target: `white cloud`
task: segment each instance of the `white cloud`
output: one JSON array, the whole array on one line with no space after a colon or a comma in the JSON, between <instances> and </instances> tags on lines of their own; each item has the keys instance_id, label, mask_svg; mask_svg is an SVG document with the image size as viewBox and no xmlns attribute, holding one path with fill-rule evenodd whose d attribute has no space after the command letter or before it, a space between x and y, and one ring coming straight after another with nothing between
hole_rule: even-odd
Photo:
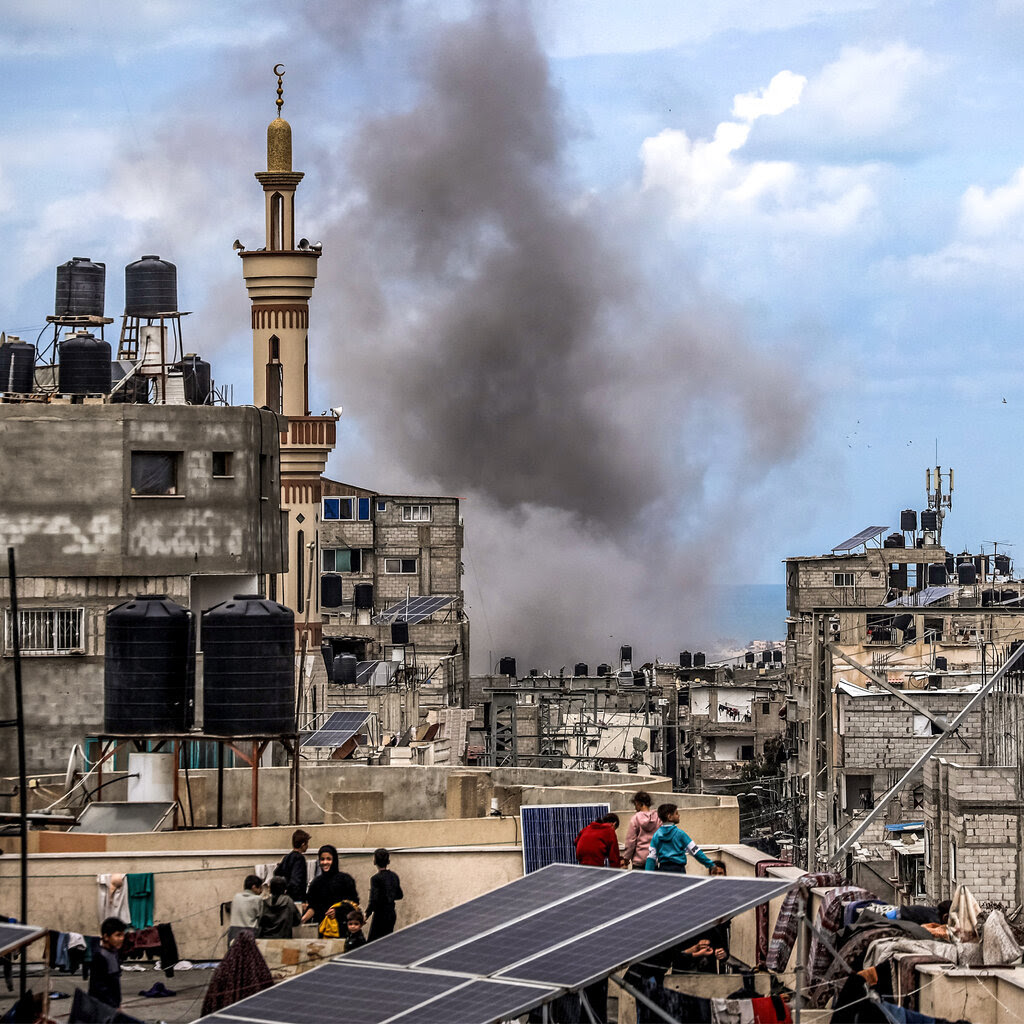
<instances>
[{"instance_id":1,"label":"white cloud","mask_svg":"<svg viewBox=\"0 0 1024 1024\"><path fill-rule=\"evenodd\" d=\"M947 283L973 280L986 281L993 275L1017 277L1024 271L1024 167L1020 167L1006 184L988 190L978 185L970 185L961 196L959 214L954 234L948 244L932 252L912 256L906 262L907 271L913 279Z\"/></svg>"},{"instance_id":2,"label":"white cloud","mask_svg":"<svg viewBox=\"0 0 1024 1024\"><path fill-rule=\"evenodd\" d=\"M973 238L991 238L1010 234L1019 236L1024 225L1024 166L1018 170L1007 184L988 191L977 185L970 186L962 196L959 227L962 233Z\"/></svg>"},{"instance_id":3,"label":"white cloud","mask_svg":"<svg viewBox=\"0 0 1024 1024\"><path fill-rule=\"evenodd\" d=\"M744 161L741 154L758 119L776 117L799 105L807 79L789 70L778 72L765 88L734 96L732 115L740 120L719 122L711 139L691 139L684 130L668 129L642 142L643 188L663 192L671 202L674 215L683 220L726 220L759 216L794 231L832 235L852 230L874 204L874 194L868 182L873 169L864 167L854 172L840 168L822 167L806 169L791 161Z\"/></svg>"},{"instance_id":4,"label":"white cloud","mask_svg":"<svg viewBox=\"0 0 1024 1024\"><path fill-rule=\"evenodd\" d=\"M827 65L809 81L802 99L802 112L809 125L831 137L847 141L875 139L907 127L917 118L928 82L943 66L929 56L898 41L875 50L852 46L843 48L837 60Z\"/></svg>"},{"instance_id":5,"label":"white cloud","mask_svg":"<svg viewBox=\"0 0 1024 1024\"><path fill-rule=\"evenodd\" d=\"M732 115L750 123L762 116L774 116L780 114L799 103L807 78L784 69L774 76L767 87L760 90L735 96L732 109Z\"/></svg>"}]
</instances>

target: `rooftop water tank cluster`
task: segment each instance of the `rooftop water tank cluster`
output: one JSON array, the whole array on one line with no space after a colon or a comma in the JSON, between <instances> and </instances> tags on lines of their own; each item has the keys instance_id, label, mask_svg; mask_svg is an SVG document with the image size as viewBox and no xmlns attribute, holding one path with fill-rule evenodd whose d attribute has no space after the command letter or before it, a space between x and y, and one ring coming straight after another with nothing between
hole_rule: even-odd
<instances>
[{"instance_id":1,"label":"rooftop water tank cluster","mask_svg":"<svg viewBox=\"0 0 1024 1024\"><path fill-rule=\"evenodd\" d=\"M57 267L53 321L70 329L56 345L57 372L56 389L60 395L111 395L111 401L142 404L149 401L149 384L145 375L155 372L180 375L186 404L209 404L214 394L210 364L194 353L188 353L175 363L164 359L164 341L158 341L155 371L153 365L153 338L166 339L166 328L159 326L141 326L140 321L178 317L176 266L154 255L146 255L125 267L125 303L126 337L134 336L139 340L138 370L114 392L113 387L133 370L131 361L112 362L112 345L91 332L104 322L106 266L87 257L75 257ZM0 394L23 395L36 391L36 347L12 336L0 343Z\"/></svg>"},{"instance_id":2,"label":"rooftop water tank cluster","mask_svg":"<svg viewBox=\"0 0 1024 1024\"><path fill-rule=\"evenodd\" d=\"M241 735L268 736L296 732L293 611L260 596L240 595L202 612L203 682L203 731L210 735L237 736ZM114 734L161 734L186 732L193 726L195 698L195 620L191 612L162 595L145 595L119 605L107 612L104 703L105 730Z\"/></svg>"}]
</instances>

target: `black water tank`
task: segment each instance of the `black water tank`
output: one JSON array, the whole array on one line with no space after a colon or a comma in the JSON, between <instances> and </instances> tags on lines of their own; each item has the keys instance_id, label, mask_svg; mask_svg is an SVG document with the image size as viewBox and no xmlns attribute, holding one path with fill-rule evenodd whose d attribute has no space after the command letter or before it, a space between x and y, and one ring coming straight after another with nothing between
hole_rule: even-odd
<instances>
[{"instance_id":1,"label":"black water tank","mask_svg":"<svg viewBox=\"0 0 1024 1024\"><path fill-rule=\"evenodd\" d=\"M770 664L771 660L771 652L767 650L761 652L761 664Z\"/></svg>"},{"instance_id":2,"label":"black water tank","mask_svg":"<svg viewBox=\"0 0 1024 1024\"><path fill-rule=\"evenodd\" d=\"M894 532L886 537L883 543L883 548L905 548L905 539L902 533L896 533Z\"/></svg>"},{"instance_id":3,"label":"black water tank","mask_svg":"<svg viewBox=\"0 0 1024 1024\"><path fill-rule=\"evenodd\" d=\"M109 394L112 386L111 347L109 343L86 332L80 332L66 338L59 343L59 376L58 391L63 394Z\"/></svg>"},{"instance_id":4,"label":"black water tank","mask_svg":"<svg viewBox=\"0 0 1024 1024\"><path fill-rule=\"evenodd\" d=\"M503 676L508 676L513 678L517 677L516 658L507 656L501 658L499 662L499 674Z\"/></svg>"},{"instance_id":5,"label":"black water tank","mask_svg":"<svg viewBox=\"0 0 1024 1024\"><path fill-rule=\"evenodd\" d=\"M355 609L373 609L373 585L369 583L357 583L353 589L353 601Z\"/></svg>"},{"instance_id":6,"label":"black water tank","mask_svg":"<svg viewBox=\"0 0 1024 1024\"><path fill-rule=\"evenodd\" d=\"M137 261L125 266L125 315L146 318L177 311L176 265L152 255L144 255Z\"/></svg>"},{"instance_id":7,"label":"black water tank","mask_svg":"<svg viewBox=\"0 0 1024 1024\"><path fill-rule=\"evenodd\" d=\"M110 399L112 403L133 404L149 404L149 378L135 372L126 383L116 390L112 390ZM118 360L111 363L111 372L112 388L127 375L125 369Z\"/></svg>"},{"instance_id":8,"label":"black water tank","mask_svg":"<svg viewBox=\"0 0 1024 1024\"><path fill-rule=\"evenodd\" d=\"M272 735L295 732L295 682L294 673L295 639L293 612L282 605L255 595L239 595L202 613L202 627L204 662L204 731L217 735Z\"/></svg>"},{"instance_id":9,"label":"black water tank","mask_svg":"<svg viewBox=\"0 0 1024 1024\"><path fill-rule=\"evenodd\" d=\"M956 556L951 553L947 553L945 560L946 569L949 574L953 574L955 572L956 564Z\"/></svg>"},{"instance_id":10,"label":"black water tank","mask_svg":"<svg viewBox=\"0 0 1024 1024\"><path fill-rule=\"evenodd\" d=\"M632 662L632 647L629 645L624 645L620 647L620 660L623 662Z\"/></svg>"},{"instance_id":11,"label":"black water tank","mask_svg":"<svg viewBox=\"0 0 1024 1024\"><path fill-rule=\"evenodd\" d=\"M589 675L589 666L585 663L577 663L574 667L574 676L580 676L585 677Z\"/></svg>"},{"instance_id":12,"label":"black water tank","mask_svg":"<svg viewBox=\"0 0 1024 1024\"><path fill-rule=\"evenodd\" d=\"M772 659L773 663L780 664L783 662L783 651L780 649L775 649L772 653Z\"/></svg>"},{"instance_id":13,"label":"black water tank","mask_svg":"<svg viewBox=\"0 0 1024 1024\"><path fill-rule=\"evenodd\" d=\"M393 645L407 645L409 642L409 634L408 621L397 620L391 623L391 641Z\"/></svg>"},{"instance_id":14,"label":"black water tank","mask_svg":"<svg viewBox=\"0 0 1024 1024\"><path fill-rule=\"evenodd\" d=\"M607 676L610 672L610 667L607 663L602 663L597 666L596 673L597 677L603 677Z\"/></svg>"},{"instance_id":15,"label":"black water tank","mask_svg":"<svg viewBox=\"0 0 1024 1024\"><path fill-rule=\"evenodd\" d=\"M105 271L105 264L92 262L88 257L77 257L57 267L56 275L55 316L104 316Z\"/></svg>"},{"instance_id":16,"label":"black water tank","mask_svg":"<svg viewBox=\"0 0 1024 1024\"><path fill-rule=\"evenodd\" d=\"M890 587L895 589L902 590L907 589L908 583L908 577L906 564L894 563L890 566L888 577Z\"/></svg>"},{"instance_id":17,"label":"black water tank","mask_svg":"<svg viewBox=\"0 0 1024 1024\"><path fill-rule=\"evenodd\" d=\"M745 664L750 665L754 664L756 660L755 652L747 652L744 658Z\"/></svg>"},{"instance_id":18,"label":"black water tank","mask_svg":"<svg viewBox=\"0 0 1024 1024\"><path fill-rule=\"evenodd\" d=\"M138 597L109 610L106 616L104 672L104 729L111 733L172 733L188 731L194 723L195 661L193 619L188 611L162 595L147 595Z\"/></svg>"},{"instance_id":19,"label":"black water tank","mask_svg":"<svg viewBox=\"0 0 1024 1024\"><path fill-rule=\"evenodd\" d=\"M926 509L921 511L920 518L921 530L933 532L937 530L938 526L938 516L936 510L932 509Z\"/></svg>"},{"instance_id":20,"label":"black water tank","mask_svg":"<svg viewBox=\"0 0 1024 1024\"><path fill-rule=\"evenodd\" d=\"M969 586L973 585L977 582L978 574L977 569L973 563L966 562L959 565L957 569L957 579L960 586Z\"/></svg>"},{"instance_id":21,"label":"black water tank","mask_svg":"<svg viewBox=\"0 0 1024 1024\"><path fill-rule=\"evenodd\" d=\"M349 653L344 653L336 656L333 663L333 680L336 684L345 685L355 685L357 681L357 660L355 656Z\"/></svg>"},{"instance_id":22,"label":"black water tank","mask_svg":"<svg viewBox=\"0 0 1024 1024\"><path fill-rule=\"evenodd\" d=\"M531 668L529 671L529 675L531 678L535 678L539 675L539 671L535 668Z\"/></svg>"},{"instance_id":23,"label":"black water tank","mask_svg":"<svg viewBox=\"0 0 1024 1024\"><path fill-rule=\"evenodd\" d=\"M988 574L989 570L989 556L985 555L977 555L972 558L972 561L980 578Z\"/></svg>"},{"instance_id":24,"label":"black water tank","mask_svg":"<svg viewBox=\"0 0 1024 1024\"><path fill-rule=\"evenodd\" d=\"M5 393L27 394L34 391L35 345L15 339L0 345L0 392Z\"/></svg>"},{"instance_id":25,"label":"black water tank","mask_svg":"<svg viewBox=\"0 0 1024 1024\"><path fill-rule=\"evenodd\" d=\"M171 368L182 371L186 403L190 405L209 405L212 389L211 364L191 352Z\"/></svg>"},{"instance_id":26,"label":"black water tank","mask_svg":"<svg viewBox=\"0 0 1024 1024\"><path fill-rule=\"evenodd\" d=\"M946 671L948 666L947 658L943 656L935 656L935 669L938 671Z\"/></svg>"},{"instance_id":27,"label":"black water tank","mask_svg":"<svg viewBox=\"0 0 1024 1024\"><path fill-rule=\"evenodd\" d=\"M1009 556L1002 554L996 554L993 559L995 571L998 575L1009 576L1011 569L1011 562Z\"/></svg>"},{"instance_id":28,"label":"black water tank","mask_svg":"<svg viewBox=\"0 0 1024 1024\"><path fill-rule=\"evenodd\" d=\"M947 582L947 571L945 565L941 563L929 564L927 571L927 586L944 586Z\"/></svg>"},{"instance_id":29,"label":"black water tank","mask_svg":"<svg viewBox=\"0 0 1024 1024\"><path fill-rule=\"evenodd\" d=\"M1004 602L1014 601L1020 597L1019 591L1010 589L1005 589L1000 591L1000 601L1006 603Z\"/></svg>"},{"instance_id":30,"label":"black water tank","mask_svg":"<svg viewBox=\"0 0 1024 1024\"><path fill-rule=\"evenodd\" d=\"M706 666L706 658L704 652L696 652L693 656L693 668L701 668Z\"/></svg>"},{"instance_id":31,"label":"black water tank","mask_svg":"<svg viewBox=\"0 0 1024 1024\"><path fill-rule=\"evenodd\" d=\"M692 667L692 654L688 651L684 651L679 653L679 664L680 668L688 669Z\"/></svg>"},{"instance_id":32,"label":"black water tank","mask_svg":"<svg viewBox=\"0 0 1024 1024\"><path fill-rule=\"evenodd\" d=\"M917 514L915 510L911 509L906 509L901 512L900 523L900 530L906 532L917 531Z\"/></svg>"},{"instance_id":33,"label":"black water tank","mask_svg":"<svg viewBox=\"0 0 1024 1024\"><path fill-rule=\"evenodd\" d=\"M343 595L342 578L339 574L325 573L321 575L321 586L320 605L325 608L336 608L341 606L343 602Z\"/></svg>"}]
</instances>

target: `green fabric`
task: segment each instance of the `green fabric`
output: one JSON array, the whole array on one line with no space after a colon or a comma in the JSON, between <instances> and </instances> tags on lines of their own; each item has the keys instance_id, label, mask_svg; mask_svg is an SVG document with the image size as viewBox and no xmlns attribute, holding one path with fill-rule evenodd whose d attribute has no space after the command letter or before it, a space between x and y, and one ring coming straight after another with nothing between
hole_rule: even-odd
<instances>
[{"instance_id":1,"label":"green fabric","mask_svg":"<svg viewBox=\"0 0 1024 1024\"><path fill-rule=\"evenodd\" d=\"M153 887L153 873L130 873L125 876L128 889L128 902L132 927L137 929L152 926L154 922L153 917L154 900Z\"/></svg>"}]
</instances>

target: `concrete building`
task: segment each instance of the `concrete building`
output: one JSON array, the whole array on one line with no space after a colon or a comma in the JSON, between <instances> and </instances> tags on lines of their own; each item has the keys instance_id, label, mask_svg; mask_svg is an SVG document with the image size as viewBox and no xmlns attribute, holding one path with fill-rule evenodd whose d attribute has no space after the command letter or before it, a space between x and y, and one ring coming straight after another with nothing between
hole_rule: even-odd
<instances>
[{"instance_id":1,"label":"concrete building","mask_svg":"<svg viewBox=\"0 0 1024 1024\"><path fill-rule=\"evenodd\" d=\"M68 404L40 401L0 403L0 542L15 549L28 765L32 772L64 770L72 747L103 731L104 622L107 610L139 594L161 593L196 613L239 593L255 593L264 574L280 571L284 560L279 505L278 420L274 414L253 408L124 404ZM6 572L0 582L4 622L3 685L0 689L0 718L13 719L11 592ZM0 743L0 773L16 773L16 744Z\"/></svg>"}]
</instances>

